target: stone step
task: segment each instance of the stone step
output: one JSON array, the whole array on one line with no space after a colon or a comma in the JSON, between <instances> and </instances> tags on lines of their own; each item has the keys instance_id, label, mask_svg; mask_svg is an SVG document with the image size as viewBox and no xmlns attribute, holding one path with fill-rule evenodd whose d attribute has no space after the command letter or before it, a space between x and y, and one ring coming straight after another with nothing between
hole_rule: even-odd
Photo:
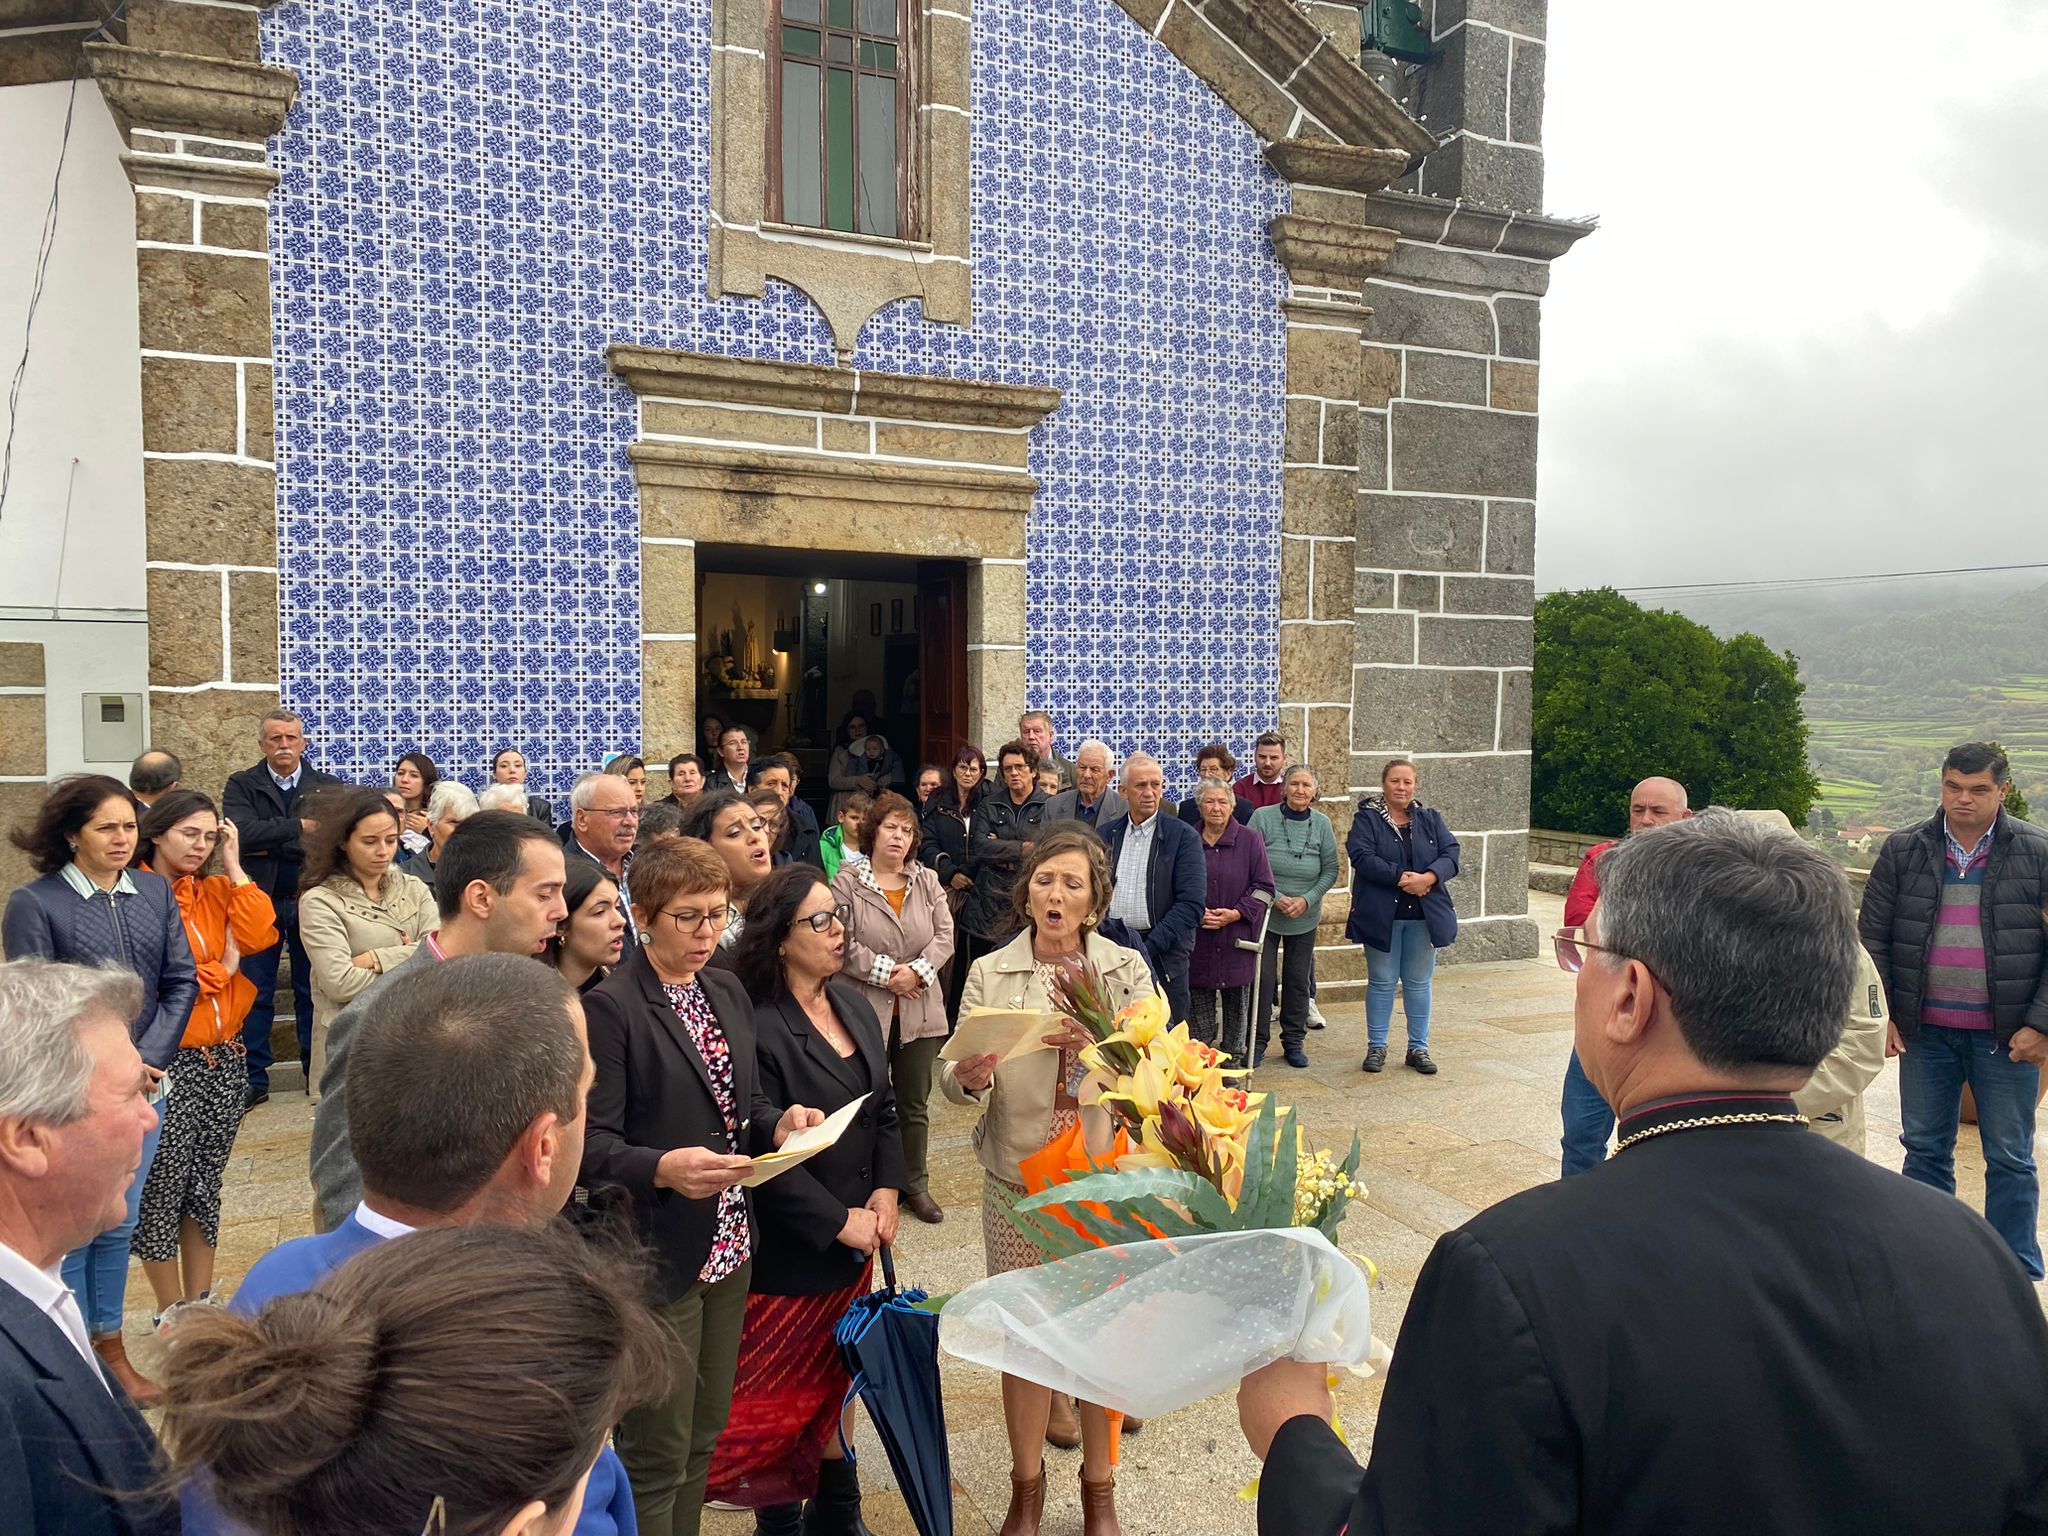
<instances>
[{"instance_id":1,"label":"stone step","mask_svg":"<svg viewBox=\"0 0 2048 1536\"><path fill-rule=\"evenodd\" d=\"M1567 895L1576 873L1576 867L1544 863L1532 863L1529 867L1529 884L1531 889L1558 895Z\"/></svg>"}]
</instances>

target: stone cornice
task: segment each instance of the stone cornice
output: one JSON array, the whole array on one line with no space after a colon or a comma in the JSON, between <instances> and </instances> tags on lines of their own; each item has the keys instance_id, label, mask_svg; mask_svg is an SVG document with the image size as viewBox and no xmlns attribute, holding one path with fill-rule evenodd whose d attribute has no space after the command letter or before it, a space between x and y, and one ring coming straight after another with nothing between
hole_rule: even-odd
<instances>
[{"instance_id":1,"label":"stone cornice","mask_svg":"<svg viewBox=\"0 0 2048 1536\"><path fill-rule=\"evenodd\" d=\"M1172 52L1266 140L1312 135L1359 147L1401 151L1410 166L1436 147L1437 139L1348 58L1330 36L1289 0L1116 0L1120 7Z\"/></svg>"},{"instance_id":2,"label":"stone cornice","mask_svg":"<svg viewBox=\"0 0 2048 1536\"><path fill-rule=\"evenodd\" d=\"M1446 246L1547 261L1556 259L1597 228L1597 219L1571 220L1530 213L1509 213L1418 193L1382 191L1372 193L1367 201L1371 216L1403 237Z\"/></svg>"},{"instance_id":3,"label":"stone cornice","mask_svg":"<svg viewBox=\"0 0 2048 1536\"><path fill-rule=\"evenodd\" d=\"M137 128L183 131L232 139L264 140L280 131L297 92L297 76L288 69L193 55L140 50L117 44L88 44L85 49L90 69L124 133Z\"/></svg>"},{"instance_id":4,"label":"stone cornice","mask_svg":"<svg viewBox=\"0 0 2048 1536\"><path fill-rule=\"evenodd\" d=\"M129 151L121 153L120 161L132 185L144 189L163 189L216 197L267 198L281 180L280 173L268 165L196 158L184 155L168 155Z\"/></svg>"},{"instance_id":5,"label":"stone cornice","mask_svg":"<svg viewBox=\"0 0 2048 1536\"><path fill-rule=\"evenodd\" d=\"M1404 174L1411 160L1405 151L1339 144L1324 140L1292 138L1265 145L1264 156L1279 174L1294 185L1368 194L1385 188Z\"/></svg>"},{"instance_id":6,"label":"stone cornice","mask_svg":"<svg viewBox=\"0 0 2048 1536\"><path fill-rule=\"evenodd\" d=\"M1055 409L1063 398L1059 390L1045 387L997 384L728 357L620 344L606 348L606 366L640 396L890 419L959 427L1032 428Z\"/></svg>"},{"instance_id":7,"label":"stone cornice","mask_svg":"<svg viewBox=\"0 0 2048 1536\"><path fill-rule=\"evenodd\" d=\"M1362 288L1364 280L1381 269L1393 251L1397 237L1393 230L1316 218L1300 214L1282 214L1272 219L1267 227L1276 255L1294 282L1307 286L1351 290Z\"/></svg>"}]
</instances>

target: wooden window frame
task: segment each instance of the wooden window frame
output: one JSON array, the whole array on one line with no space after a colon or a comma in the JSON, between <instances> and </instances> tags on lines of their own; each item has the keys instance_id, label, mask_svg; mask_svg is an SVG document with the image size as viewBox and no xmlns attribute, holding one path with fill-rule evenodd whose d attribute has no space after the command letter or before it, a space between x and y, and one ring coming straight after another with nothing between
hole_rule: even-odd
<instances>
[{"instance_id":1,"label":"wooden window frame","mask_svg":"<svg viewBox=\"0 0 2048 1536\"><path fill-rule=\"evenodd\" d=\"M859 0L853 0L854 25L842 29L829 23L831 0L819 0L821 20L814 24L788 22L783 15L783 0L768 0L771 10L768 26L766 141L764 146L765 216L770 223L827 236L920 243L923 239L917 163L918 136L913 130L920 101L922 8L915 0L895 0L898 30L894 39L866 39L859 26ZM852 229L841 230L827 222L816 225L794 223L786 217L782 151L783 63L783 31L789 24L818 32L823 39L835 33L855 38L855 58L849 67L856 77L853 113L855 204ZM860 185L859 82L862 76L883 78L883 71L858 63L859 41L889 42L897 48L895 120L895 234L861 230L857 191ZM830 187L820 113L821 206L829 219ZM816 62L822 71L834 67L822 47ZM809 55L794 55L800 62L813 62Z\"/></svg>"}]
</instances>

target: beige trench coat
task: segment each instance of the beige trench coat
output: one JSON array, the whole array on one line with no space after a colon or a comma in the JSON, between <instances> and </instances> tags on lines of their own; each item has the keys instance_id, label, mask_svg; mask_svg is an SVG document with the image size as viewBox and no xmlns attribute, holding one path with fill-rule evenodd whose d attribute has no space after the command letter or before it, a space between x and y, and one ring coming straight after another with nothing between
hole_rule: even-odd
<instances>
[{"instance_id":1,"label":"beige trench coat","mask_svg":"<svg viewBox=\"0 0 2048 1536\"><path fill-rule=\"evenodd\" d=\"M902 914L899 919L865 860L841 865L831 885L836 896L853 908L847 926L844 976L859 985L881 1022L886 1041L893 1011L898 1019L902 1041L945 1037L949 1028L938 971L953 954L955 943L952 912L935 873L921 863L910 864ZM925 990L913 997L904 997L888 989L888 979L898 967L909 967L923 980Z\"/></svg>"},{"instance_id":2,"label":"beige trench coat","mask_svg":"<svg viewBox=\"0 0 2048 1536\"><path fill-rule=\"evenodd\" d=\"M441 927L434 893L418 878L395 869L388 871L380 900L372 900L352 876L335 876L302 897L299 904L299 930L312 975L314 1018L312 1059L308 1066L308 1095L317 1100L324 1067L328 1029L335 1015L378 977L411 957L420 940ZM353 956L368 952L373 968L356 967Z\"/></svg>"},{"instance_id":3,"label":"beige trench coat","mask_svg":"<svg viewBox=\"0 0 2048 1536\"><path fill-rule=\"evenodd\" d=\"M986 1171L1014 1185L1022 1183L1019 1163L1049 1143L1057 1088L1059 1052L1038 1051L998 1066L993 1082L977 1096L959 1085L953 1063L941 1062L940 1086L949 1102L982 1112L972 1138L979 1160ZM1003 947L976 960L968 972L961 1003L962 1013L977 1006L1009 1010L1050 1008L1051 1002L1036 974L1029 929ZM1156 990L1148 966L1141 955L1091 933L1087 940L1086 956L1100 971L1110 998L1118 1008ZM1081 1112L1084 1134L1091 1147L1107 1149L1111 1137L1107 1112L1091 1106Z\"/></svg>"}]
</instances>

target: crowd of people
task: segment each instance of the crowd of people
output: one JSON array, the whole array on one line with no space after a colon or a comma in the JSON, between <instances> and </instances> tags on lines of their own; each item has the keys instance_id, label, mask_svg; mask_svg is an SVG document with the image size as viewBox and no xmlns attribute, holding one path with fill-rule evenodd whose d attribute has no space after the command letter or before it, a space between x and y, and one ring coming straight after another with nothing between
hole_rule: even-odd
<instances>
[{"instance_id":1,"label":"crowd of people","mask_svg":"<svg viewBox=\"0 0 2048 1536\"><path fill-rule=\"evenodd\" d=\"M1306 1066L1321 907L1342 869L1316 775L1267 732L1243 776L1224 744L1199 747L1195 788L1176 807L1157 758L1086 740L1061 757L1052 719L1034 710L989 761L972 746L913 775L857 713L834 744L825 827L799 795L801 764L719 721L652 800L645 762L625 754L576 777L561 823L509 749L475 792L408 752L387 786L347 786L309 766L302 722L281 708L259 723L263 758L213 803L156 751L131 776L62 779L16 840L39 872L7 901L0 985L0 1330L30 1364L0 1374L18 1446L59 1441L54 1457L0 1459L0 1488L39 1530L138 1532L694 1533L707 1501L747 1507L765 1536L861 1536L865 1529L834 1330L904 1216L940 1223L926 1165L932 1092L974 1115L987 1272L1039 1263L1010 1221L1028 1158L1070 1131L1107 1146L1105 1112L1081 1101L1083 1030L1064 1023L1032 1055L941 1061L938 1049L967 1009L1048 1010L1058 976L1087 962L1117 1003L1158 992L1197 1039L1262 1070L1277 1014L1282 1060ZM1926 1331L1861 1305L1818 1324L1777 1291L1736 1308L1746 1248L1795 1273L1875 1275L1924 1264L1895 1294L1944 1293L2001 1340L1981 1402L1939 1387L1946 1443L2048 1400L2048 1335L2023 1276L2040 1277L2031 1119L2048 1024L2041 974L2048 837L2001 813L2006 763L1966 746L1945 765L1942 813L1881 858L1856 932L1841 874L1781 828L1687 807L1682 787L1649 779L1631 797L1631 836L1589 853L1555 953L1578 978L1579 1019L1563 1112L1568 1181L1493 1209L1443 1241L1417 1284L1365 1480L1330 1432L1323 1369L1272 1367L1247 1379L1240 1410L1268 1470L1260 1520L1266 1530L1707 1530L1667 1500L1627 1511L1643 1457L1588 1459L1609 1408L1770 1374L1758 1350L1805 1351L1767 1423L1816 1443L1851 1390L1881 1396L1944 1364ZM1398 993L1409 1068L1427 1076L1433 957L1454 939L1458 842L1398 758L1351 819L1349 928L1368 965L1366 1073L1384 1071ZM271 1003L285 953L314 1110L309 1166L317 1233L266 1254L223 1309L212 1288L222 1178L240 1118L269 1093ZM1851 1115L1883 1018L1891 1052L1904 1051L1909 1178L1952 1191L1957 1099L1977 1090L2001 1243L1960 1207L1882 1191L1877 1170L1785 1145L1779 1130ZM1083 1536L1120 1532L1106 1412L1005 1374L1011 1496L1003 1536L1035 1536L1048 1500L1045 1446L1077 1447ZM2047 1529L2048 1451L1964 1442L2006 1479L1954 1507L2042 1510L2042 1522L1887 1529ZM120 1325L129 1253L142 1258L168 1349L161 1383L127 1360ZM1594 1335L1694 1295L1679 1311L1716 1320L1619 1360ZM856 1102L851 1127L828 1151L753 1188L754 1159ZM1794 1470L1756 1485L1801 1512L1813 1487L1875 1511L1885 1477L1854 1494ZM1725 1434L1668 1477L1689 1491L1731 1472ZM69 1438L16 1390L28 1378L67 1382ZM1839 1201L1840 1219L1811 1222L1812 1190ZM1700 1215L1696 1195L1720 1181L1736 1193ZM163 1408L161 1452L137 1407ZM1901 1219L1928 1239L1888 1247Z\"/></svg>"}]
</instances>

